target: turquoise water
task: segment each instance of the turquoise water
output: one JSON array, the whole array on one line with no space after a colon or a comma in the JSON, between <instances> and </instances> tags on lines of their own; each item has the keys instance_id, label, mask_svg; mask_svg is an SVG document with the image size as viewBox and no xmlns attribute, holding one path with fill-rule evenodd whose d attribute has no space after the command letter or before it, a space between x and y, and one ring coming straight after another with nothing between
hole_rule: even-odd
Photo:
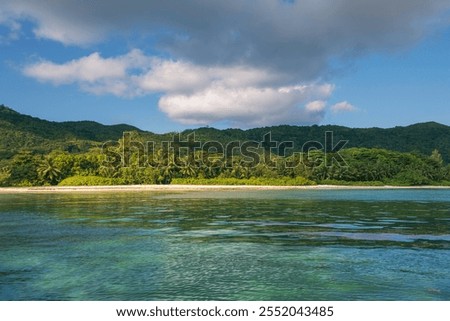
<instances>
[{"instance_id":1,"label":"turquoise water","mask_svg":"<svg viewBox=\"0 0 450 321\"><path fill-rule=\"evenodd\" d=\"M136 192L113 193L0 195L0 300L450 300L450 190L428 190L341 190L283 191L228 191L176 193Z\"/></svg>"}]
</instances>

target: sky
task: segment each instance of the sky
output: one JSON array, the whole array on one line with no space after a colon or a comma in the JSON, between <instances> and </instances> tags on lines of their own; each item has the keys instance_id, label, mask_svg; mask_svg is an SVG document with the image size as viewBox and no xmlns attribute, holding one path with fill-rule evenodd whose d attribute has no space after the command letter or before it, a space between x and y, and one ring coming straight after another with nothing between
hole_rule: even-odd
<instances>
[{"instance_id":1,"label":"sky","mask_svg":"<svg viewBox=\"0 0 450 321\"><path fill-rule=\"evenodd\" d=\"M22 113L53 121L94 120L104 124L128 123L145 130L161 133L205 126L220 128L249 128L284 124L295 125L334 124L355 127L394 127L433 120L450 126L450 0L239 0L215 1L89 0L0 0L0 102Z\"/></svg>"}]
</instances>

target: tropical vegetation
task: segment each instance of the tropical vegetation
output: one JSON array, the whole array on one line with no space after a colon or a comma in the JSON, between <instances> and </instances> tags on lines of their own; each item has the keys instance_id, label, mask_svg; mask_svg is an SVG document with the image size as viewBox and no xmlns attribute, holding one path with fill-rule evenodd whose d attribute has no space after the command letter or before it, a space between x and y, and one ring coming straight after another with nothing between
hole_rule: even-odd
<instances>
[{"instance_id":1,"label":"tropical vegetation","mask_svg":"<svg viewBox=\"0 0 450 321\"><path fill-rule=\"evenodd\" d=\"M262 185L301 185L324 184L361 185L450 185L450 168L448 164L450 147L450 127L435 123L427 123L389 129L354 129L336 126L280 126L252 129L247 131L235 129L219 130L211 128L204 128L160 135L140 130L128 125L107 126L92 122L51 122L24 115L4 106L0 106L0 186L85 185L160 184ZM338 151L315 148L306 150L301 148L307 141L322 142L326 132L334 132L334 142L344 139L349 140L344 149ZM292 146L287 153L276 148L264 147L259 143L267 133L271 133L271 140L279 142L292 142ZM247 153L238 150L229 156L217 147L226 146L231 142L249 142ZM195 133L195 142L215 142L210 149L200 148L189 143L188 137ZM172 147L176 146L177 139L185 143L177 155L163 142L172 142Z\"/></svg>"}]
</instances>

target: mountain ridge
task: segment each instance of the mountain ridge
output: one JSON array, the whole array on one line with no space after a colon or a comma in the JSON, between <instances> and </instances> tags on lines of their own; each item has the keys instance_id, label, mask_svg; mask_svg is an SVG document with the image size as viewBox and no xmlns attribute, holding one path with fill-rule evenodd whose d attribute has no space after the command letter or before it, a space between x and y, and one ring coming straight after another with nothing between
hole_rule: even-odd
<instances>
[{"instance_id":1,"label":"mountain ridge","mask_svg":"<svg viewBox=\"0 0 450 321\"><path fill-rule=\"evenodd\" d=\"M353 128L336 125L323 125L301 126L286 125L270 126L248 129L218 129L210 127L202 127L195 129L186 129L180 133L183 137L195 132L196 138L200 142L217 141L224 143L237 140L242 141L248 140L261 141L264 135L270 132L274 142L291 141L295 144L294 150L299 150L305 142L313 140L323 142L326 131L332 131L334 135L334 141L348 140L347 147L379 148L403 152L414 152L429 156L434 149L438 149L447 163L450 159L450 126L433 121L389 128L372 127L368 128ZM106 125L93 121L68 121L60 122L50 121L27 115L22 114L4 105L0 105L0 158L8 158L21 150L29 150L40 153L44 153L54 149L60 149L73 152L86 150L94 146L100 146L104 141L120 139L125 131L135 131L146 140L153 140L157 142L170 139L175 133L156 134L127 124Z\"/></svg>"}]
</instances>

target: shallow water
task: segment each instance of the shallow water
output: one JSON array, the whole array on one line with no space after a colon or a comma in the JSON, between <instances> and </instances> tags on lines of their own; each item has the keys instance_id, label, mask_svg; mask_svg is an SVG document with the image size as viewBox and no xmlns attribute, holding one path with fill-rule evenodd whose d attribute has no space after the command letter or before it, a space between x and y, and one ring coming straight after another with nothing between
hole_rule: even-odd
<instances>
[{"instance_id":1,"label":"shallow water","mask_svg":"<svg viewBox=\"0 0 450 321\"><path fill-rule=\"evenodd\" d=\"M427 190L204 191L180 193L148 192L0 195L0 300L450 300L450 190Z\"/></svg>"}]
</instances>

